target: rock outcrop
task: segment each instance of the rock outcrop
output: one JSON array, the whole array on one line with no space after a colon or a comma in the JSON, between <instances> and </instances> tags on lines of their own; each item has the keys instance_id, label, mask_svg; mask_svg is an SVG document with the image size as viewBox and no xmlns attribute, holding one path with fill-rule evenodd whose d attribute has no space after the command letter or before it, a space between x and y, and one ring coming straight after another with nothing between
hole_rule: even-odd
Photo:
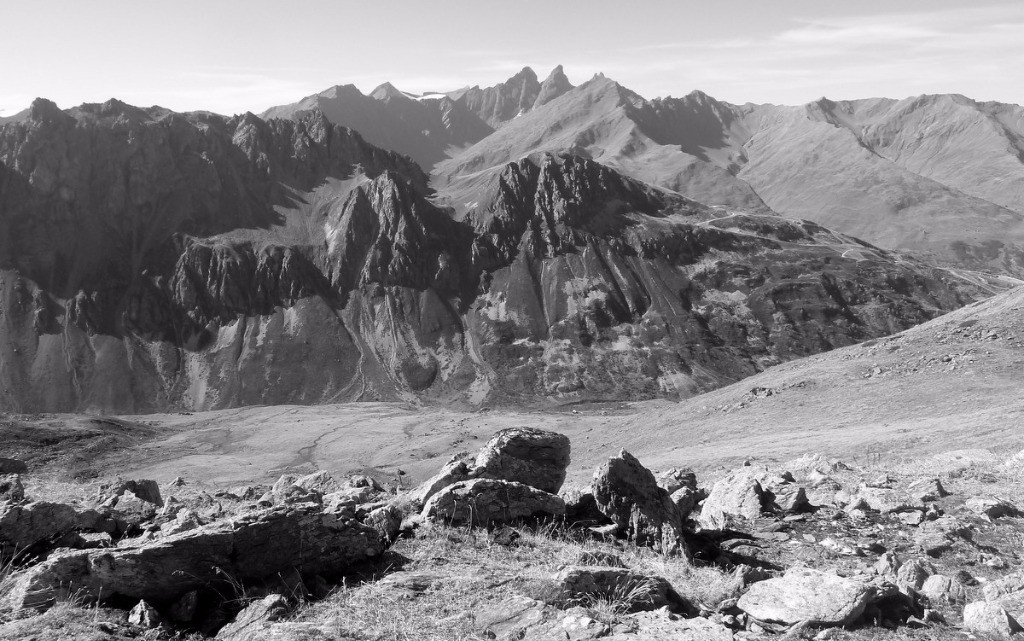
<instances>
[{"instance_id":1,"label":"rock outcrop","mask_svg":"<svg viewBox=\"0 0 1024 641\"><path fill-rule=\"evenodd\" d=\"M68 536L74 538L74 534L79 531L94 532L117 533L119 528L115 521L104 516L98 511L60 503L38 501L23 504L11 503L0 503L0 551L7 554L32 550L41 545L45 546Z\"/></svg>"},{"instance_id":2,"label":"rock outcrop","mask_svg":"<svg viewBox=\"0 0 1024 641\"><path fill-rule=\"evenodd\" d=\"M570 443L568 438L559 433L529 428L508 428L495 433L473 459L466 453L458 454L446 463L440 471L411 492L411 499L421 506L443 489L456 483L477 479L490 479L524 484L548 494L557 494L563 484L570 461Z\"/></svg>"},{"instance_id":3,"label":"rock outcrop","mask_svg":"<svg viewBox=\"0 0 1024 641\"><path fill-rule=\"evenodd\" d=\"M618 456L612 457L595 471L592 482L591 490L599 510L615 523L620 533L637 544L657 547L666 552L673 551L687 553L683 537L682 519L667 490L659 486L653 474L628 452L623 449Z\"/></svg>"},{"instance_id":4,"label":"rock outcrop","mask_svg":"<svg viewBox=\"0 0 1024 641\"><path fill-rule=\"evenodd\" d=\"M302 575L337 575L353 565L380 555L385 550L385 543L376 530L352 519L326 514L315 503L256 512L225 522L166 537L157 541L109 550L59 552L20 575L6 598L6 606L14 608L46 608L72 593L93 600L118 598L143 599L155 604L168 604L194 590L207 589L230 581L253 582L294 571Z\"/></svg>"},{"instance_id":5,"label":"rock outcrop","mask_svg":"<svg viewBox=\"0 0 1024 641\"><path fill-rule=\"evenodd\" d=\"M557 494L562 487L570 461L570 440L562 434L528 428L510 428L496 433L477 455L472 475L478 478L490 478L523 483L552 494Z\"/></svg>"}]
</instances>

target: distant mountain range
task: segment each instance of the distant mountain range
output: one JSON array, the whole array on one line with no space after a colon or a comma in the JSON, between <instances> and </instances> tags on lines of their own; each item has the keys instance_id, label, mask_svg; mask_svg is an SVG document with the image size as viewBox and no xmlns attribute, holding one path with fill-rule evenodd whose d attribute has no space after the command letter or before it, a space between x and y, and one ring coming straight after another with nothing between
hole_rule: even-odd
<instances>
[{"instance_id":1,"label":"distant mountain range","mask_svg":"<svg viewBox=\"0 0 1024 641\"><path fill-rule=\"evenodd\" d=\"M337 87L258 117L141 109L115 100L63 110L42 98L0 126L0 411L72 411L137 412L345 400L424 399L473 405L691 396L733 382L782 362L906 329L1009 286L1021 267L1016 252L1020 163L1012 154L1021 108L950 97L789 107L731 106L696 92L682 99L646 100L602 76L574 88L559 67L542 83L529 69L494 87L412 96L386 83L367 96L352 87ZM958 268L936 266L841 233L850 226ZM836 232L813 219L834 221Z\"/></svg>"},{"instance_id":2,"label":"distant mountain range","mask_svg":"<svg viewBox=\"0 0 1024 641\"><path fill-rule=\"evenodd\" d=\"M798 107L724 103L698 91L681 98L645 99L602 75L574 88L559 66L542 84L528 67L496 87L465 89L419 100L386 84L366 97L353 87L334 88L293 105L273 108L264 117L300 117L316 105L331 121L360 130L370 142L410 156L431 173L440 196L462 216L488 190L505 164L537 153L568 153L590 158L635 178L713 206L779 214L814 221L887 248L907 250L933 261L1024 277L1024 107L998 103L980 103L956 94L837 102L824 99Z\"/></svg>"}]
</instances>

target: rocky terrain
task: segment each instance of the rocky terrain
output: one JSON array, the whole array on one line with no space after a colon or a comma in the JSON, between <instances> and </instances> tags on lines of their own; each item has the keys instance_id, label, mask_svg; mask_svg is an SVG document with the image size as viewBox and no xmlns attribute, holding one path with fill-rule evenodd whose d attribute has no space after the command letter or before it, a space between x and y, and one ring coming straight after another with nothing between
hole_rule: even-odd
<instances>
[{"instance_id":1,"label":"rocky terrain","mask_svg":"<svg viewBox=\"0 0 1024 641\"><path fill-rule=\"evenodd\" d=\"M768 465L759 461L706 476L686 470L685 452L654 473L627 451L607 453L586 480L564 483L573 462L571 440L557 433L521 427L498 431L473 455L459 454L410 491L363 475L338 480L322 470L302 476L287 473L271 485L252 484L223 488L193 477L167 481L100 479L85 484L57 481L50 467L3 458L0 540L5 561L0 579L0 638L146 639L215 637L219 639L753 639L962 638L962 633L1004 639L1021 630L1021 526L1020 455L1005 457L981 450L948 452L911 461L880 458L857 466L816 453Z\"/></svg>"},{"instance_id":2,"label":"rocky terrain","mask_svg":"<svg viewBox=\"0 0 1024 641\"><path fill-rule=\"evenodd\" d=\"M471 404L596 399L683 398L739 380L776 363L896 332L986 296L1002 287L997 281L938 269L809 223L788 220L764 211L721 210L638 181L581 155L544 155L503 164L477 207L461 213L438 206L427 176L408 158L376 148L316 110L296 121L142 110L115 101L63 111L40 99L25 119L0 128L0 310L0 407L14 411L150 412L171 409L213 409L243 405L421 398Z\"/></svg>"}]
</instances>

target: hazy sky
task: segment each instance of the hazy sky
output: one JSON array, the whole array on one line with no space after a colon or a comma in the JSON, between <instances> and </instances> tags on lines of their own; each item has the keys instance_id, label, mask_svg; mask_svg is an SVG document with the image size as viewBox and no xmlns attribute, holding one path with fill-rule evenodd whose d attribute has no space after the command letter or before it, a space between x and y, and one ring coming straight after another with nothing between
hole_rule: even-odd
<instances>
[{"instance_id":1,"label":"hazy sky","mask_svg":"<svg viewBox=\"0 0 1024 641\"><path fill-rule=\"evenodd\" d=\"M226 113L255 111L296 100L336 84L354 83L365 92L387 79L406 91L448 90L469 84L492 85L529 64L542 77L560 62L576 85L600 71L645 96L683 95L696 88L729 102L803 103L824 95L836 99L957 92L977 99L1024 103L1024 3L1019 0L856 0L699 0L618 1L606 0L363 0L355 3L347 0L173 0L0 0L0 115L10 115L26 107L36 95L51 98L63 107L115 97L142 106L157 104L177 110L206 109Z\"/></svg>"}]
</instances>

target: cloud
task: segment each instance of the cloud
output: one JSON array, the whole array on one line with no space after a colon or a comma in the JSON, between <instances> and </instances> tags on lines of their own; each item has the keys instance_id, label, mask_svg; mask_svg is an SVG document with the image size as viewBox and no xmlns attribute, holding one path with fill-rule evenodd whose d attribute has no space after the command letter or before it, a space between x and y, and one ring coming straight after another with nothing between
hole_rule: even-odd
<instances>
[{"instance_id":1,"label":"cloud","mask_svg":"<svg viewBox=\"0 0 1024 641\"><path fill-rule=\"evenodd\" d=\"M916 40L939 37L943 34L934 29L894 24L871 24L844 26L825 24L812 24L799 28L785 31L774 37L773 42L785 44L790 43L798 45L857 46L872 46L881 43L903 43L909 40Z\"/></svg>"},{"instance_id":2,"label":"cloud","mask_svg":"<svg viewBox=\"0 0 1024 641\"><path fill-rule=\"evenodd\" d=\"M1024 88L1010 81L1024 64L1024 3L1005 4L918 12L877 13L837 17L806 16L792 19L781 27L758 36L718 40L690 38L684 41L654 43L632 49L632 54L643 61L632 74L633 88L646 95L678 94L697 87L724 99L738 101L752 100L792 104L812 100L824 94L843 99L884 95L899 97L920 93L958 92L984 99L1024 102Z\"/></svg>"}]
</instances>

